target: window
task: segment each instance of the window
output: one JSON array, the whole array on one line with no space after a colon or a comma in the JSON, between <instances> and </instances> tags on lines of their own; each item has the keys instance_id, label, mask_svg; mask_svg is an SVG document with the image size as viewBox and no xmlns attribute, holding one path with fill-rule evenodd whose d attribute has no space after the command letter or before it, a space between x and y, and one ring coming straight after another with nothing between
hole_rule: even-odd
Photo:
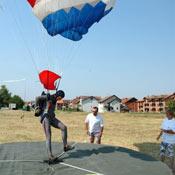
<instances>
[{"instance_id":1,"label":"window","mask_svg":"<svg viewBox=\"0 0 175 175\"><path fill-rule=\"evenodd\" d=\"M159 106L163 106L163 103L161 102L160 101Z\"/></svg>"},{"instance_id":2,"label":"window","mask_svg":"<svg viewBox=\"0 0 175 175\"><path fill-rule=\"evenodd\" d=\"M152 103L152 106L156 106L156 104L154 103Z\"/></svg>"},{"instance_id":3,"label":"window","mask_svg":"<svg viewBox=\"0 0 175 175\"><path fill-rule=\"evenodd\" d=\"M163 108L159 108L159 111L162 112L163 112Z\"/></svg>"},{"instance_id":4,"label":"window","mask_svg":"<svg viewBox=\"0 0 175 175\"><path fill-rule=\"evenodd\" d=\"M149 112L149 108L145 108L145 112Z\"/></svg>"},{"instance_id":5,"label":"window","mask_svg":"<svg viewBox=\"0 0 175 175\"><path fill-rule=\"evenodd\" d=\"M156 112L156 109L154 108L152 108L152 112Z\"/></svg>"}]
</instances>

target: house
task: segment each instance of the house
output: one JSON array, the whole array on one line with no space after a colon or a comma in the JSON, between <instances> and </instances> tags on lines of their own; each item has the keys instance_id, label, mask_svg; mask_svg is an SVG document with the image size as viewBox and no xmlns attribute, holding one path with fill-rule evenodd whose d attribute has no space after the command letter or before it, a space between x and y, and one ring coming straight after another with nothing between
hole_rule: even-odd
<instances>
[{"instance_id":1,"label":"house","mask_svg":"<svg viewBox=\"0 0 175 175\"><path fill-rule=\"evenodd\" d=\"M103 113L106 112L120 112L120 109L121 99L119 98L115 95L110 95L112 96L108 96L100 100L99 103L98 108L99 106L99 112Z\"/></svg>"},{"instance_id":2,"label":"house","mask_svg":"<svg viewBox=\"0 0 175 175\"><path fill-rule=\"evenodd\" d=\"M75 109L80 110L87 112L91 112L93 107L96 107L94 106L98 107L98 103L101 98L102 97L96 96L79 96L81 97L76 97L73 101L73 108L77 108Z\"/></svg>"},{"instance_id":3,"label":"house","mask_svg":"<svg viewBox=\"0 0 175 175\"><path fill-rule=\"evenodd\" d=\"M140 112L144 112L144 107L143 109L144 103L144 99L140 99L138 100L137 101L137 111Z\"/></svg>"},{"instance_id":4,"label":"house","mask_svg":"<svg viewBox=\"0 0 175 175\"><path fill-rule=\"evenodd\" d=\"M122 113L126 112L130 112L131 110L131 109L123 104L121 104L120 108L120 112L124 112Z\"/></svg>"},{"instance_id":5,"label":"house","mask_svg":"<svg viewBox=\"0 0 175 175\"><path fill-rule=\"evenodd\" d=\"M170 95L151 95L153 96L148 96L143 98L143 99L137 101L138 105L137 103L138 111L141 112L165 112L166 102L166 100L168 100L167 98L169 97L170 99Z\"/></svg>"},{"instance_id":6,"label":"house","mask_svg":"<svg viewBox=\"0 0 175 175\"><path fill-rule=\"evenodd\" d=\"M62 100L57 100L56 110L57 109L58 110L67 109L71 109L72 107L72 100L64 100L60 99Z\"/></svg>"},{"instance_id":7,"label":"house","mask_svg":"<svg viewBox=\"0 0 175 175\"><path fill-rule=\"evenodd\" d=\"M65 108L66 109L72 109L72 100L63 100L63 105Z\"/></svg>"},{"instance_id":8,"label":"house","mask_svg":"<svg viewBox=\"0 0 175 175\"><path fill-rule=\"evenodd\" d=\"M129 98L122 98L121 101L122 104L127 107L130 108L130 111L137 112L138 110L137 104L138 106L137 99L135 97L131 97Z\"/></svg>"},{"instance_id":9,"label":"house","mask_svg":"<svg viewBox=\"0 0 175 175\"><path fill-rule=\"evenodd\" d=\"M145 99L144 106L145 109L143 110L146 112L165 112L166 103L165 100L169 95L151 95L153 96L148 97L150 96L143 98Z\"/></svg>"}]
</instances>

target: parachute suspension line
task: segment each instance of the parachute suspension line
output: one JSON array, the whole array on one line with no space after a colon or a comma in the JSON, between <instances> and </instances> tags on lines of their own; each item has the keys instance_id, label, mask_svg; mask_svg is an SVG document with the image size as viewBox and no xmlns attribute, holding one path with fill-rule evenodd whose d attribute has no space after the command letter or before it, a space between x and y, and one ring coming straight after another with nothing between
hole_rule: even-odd
<instances>
[{"instance_id":1,"label":"parachute suspension line","mask_svg":"<svg viewBox=\"0 0 175 175\"><path fill-rule=\"evenodd\" d=\"M92 16L93 11L91 10L86 17L86 18L83 23L83 26L85 24L88 19L91 14ZM77 46L78 51L76 53L77 55L79 50L80 51L79 47L80 49L80 45L82 45L82 43L81 41L78 48ZM79 19L80 19L80 18L82 10L79 15ZM82 39L85 41L86 39L86 37ZM71 61L70 59L70 63L73 59L73 56ZM78 19L78 23L80 23L80 20L79 21ZM84 1L86 4L85 0ZM83 41L83 43L84 43L84 42ZM74 54L74 56L75 56L75 55Z\"/></svg>"},{"instance_id":2,"label":"parachute suspension line","mask_svg":"<svg viewBox=\"0 0 175 175\"><path fill-rule=\"evenodd\" d=\"M61 77L58 81L58 84L56 84L56 93L58 91L61 79Z\"/></svg>"},{"instance_id":3,"label":"parachute suspension line","mask_svg":"<svg viewBox=\"0 0 175 175\"><path fill-rule=\"evenodd\" d=\"M73 53L71 57L71 52L73 52L73 46L75 45L74 41L73 43L70 50L70 54L67 56L69 60L68 61L69 65L68 64L66 68L65 69L64 67L64 72L67 67L71 64L71 63L73 59ZM73 29L78 21L78 25L79 23L82 10L79 14L78 18L77 16L77 22L76 20L73 27ZM85 0L84 1L85 3ZM69 25L69 27L70 27L70 26ZM79 46L79 48L80 48L80 47Z\"/></svg>"},{"instance_id":4,"label":"parachute suspension line","mask_svg":"<svg viewBox=\"0 0 175 175\"><path fill-rule=\"evenodd\" d=\"M70 64L70 58L72 58L72 55L71 55L75 45L75 41L72 41L72 45L70 46L69 51L65 52L63 53L65 53L63 59L63 69L62 67L63 70L61 71L65 71L65 66L66 68L69 62ZM70 29L70 27L73 14L72 14L69 19L68 24L68 32ZM77 21L79 21L80 15L80 13L77 19ZM75 22L73 27L75 27L76 22ZM66 62L67 59L67 64ZM67 34L68 36L68 33Z\"/></svg>"},{"instance_id":5,"label":"parachute suspension line","mask_svg":"<svg viewBox=\"0 0 175 175\"><path fill-rule=\"evenodd\" d=\"M45 45L47 45L46 41L47 42L45 38L45 42L43 42L46 49L46 58L48 70L50 69L49 62L49 56L48 51L48 47ZM46 11L46 3L44 7L45 9Z\"/></svg>"},{"instance_id":6,"label":"parachute suspension line","mask_svg":"<svg viewBox=\"0 0 175 175\"><path fill-rule=\"evenodd\" d=\"M48 49L46 45L46 40L44 44L44 45L46 49L46 55L47 63L48 71L50 69L49 60Z\"/></svg>"},{"instance_id":7,"label":"parachute suspension line","mask_svg":"<svg viewBox=\"0 0 175 175\"><path fill-rule=\"evenodd\" d=\"M37 27L36 28L40 37L41 42L43 47L43 50L47 52L43 54L45 55L47 64L48 70L50 69L49 60L48 49L47 45L47 41L45 37L44 36L43 30L43 26L41 26L40 22L37 26L36 24Z\"/></svg>"},{"instance_id":8,"label":"parachute suspension line","mask_svg":"<svg viewBox=\"0 0 175 175\"><path fill-rule=\"evenodd\" d=\"M56 83L56 93L58 91L59 87L62 77L63 73L60 74L61 78L59 78L58 83L57 85Z\"/></svg>"},{"instance_id":9,"label":"parachute suspension line","mask_svg":"<svg viewBox=\"0 0 175 175\"><path fill-rule=\"evenodd\" d=\"M5 6L5 3L3 2L3 0L2 0L2 3L4 3L4 5L3 6L1 6L2 8L1 9L4 9L2 10L4 16L6 16L7 18L11 18L11 16L8 13L7 14L5 10L7 7ZM15 36L15 32L14 32L15 31L10 28L10 32L16 42L18 42L17 37ZM3 8L4 7L4 8Z\"/></svg>"},{"instance_id":10,"label":"parachute suspension line","mask_svg":"<svg viewBox=\"0 0 175 175\"><path fill-rule=\"evenodd\" d=\"M49 85L49 71L50 69L49 62L48 49L47 44L47 40L45 37L45 42L43 39L43 44L46 49L46 60L48 69L47 80L47 94L49 94L48 83ZM46 3L44 7L46 10ZM44 35L43 34L43 36L44 36Z\"/></svg>"},{"instance_id":11,"label":"parachute suspension line","mask_svg":"<svg viewBox=\"0 0 175 175\"><path fill-rule=\"evenodd\" d=\"M71 53L72 51L73 53L73 48L75 47L72 47L76 44L74 44L74 40L73 43L71 47L67 56L67 58L69 65L67 63L65 68L65 63L63 69L64 72L66 68L67 69L68 66L70 65L75 56L75 53L74 56L72 52L72 56ZM92 9L86 17L85 21L82 23L85 24L88 19L88 17L93 13ZM81 10L77 19L78 25L80 23L80 19L82 11ZM72 16L71 16L69 20L70 20L69 23L68 31L70 28L70 23ZM73 27L74 28L76 24L76 20ZM86 3L85 0L84 1L84 5ZM79 47L78 48L80 48L80 44ZM80 49L77 50L79 51Z\"/></svg>"},{"instance_id":12,"label":"parachute suspension line","mask_svg":"<svg viewBox=\"0 0 175 175\"><path fill-rule=\"evenodd\" d=\"M77 47L76 48L74 47L74 51L75 53L72 53L72 55L71 56L69 56L69 60L65 67L64 67L64 71L66 71L71 64L73 60L75 60L75 56L78 54L78 51L80 51L79 47L80 48L80 46L82 43L80 44L78 42L79 46L77 45ZM72 50L73 50L73 49ZM73 51L72 51L73 52Z\"/></svg>"},{"instance_id":13,"label":"parachute suspension line","mask_svg":"<svg viewBox=\"0 0 175 175\"><path fill-rule=\"evenodd\" d=\"M47 79L47 94L49 94L48 86L49 80L49 72L48 70Z\"/></svg>"},{"instance_id":14,"label":"parachute suspension line","mask_svg":"<svg viewBox=\"0 0 175 175\"><path fill-rule=\"evenodd\" d=\"M22 37L21 37L28 52L32 59L33 64L34 64L37 71L38 73L38 69L33 57L33 56L29 48L26 43L26 41L24 37L20 26L18 21L17 21L13 11L12 9L8 9L9 11L9 15L10 13L11 18L13 18L16 25ZM18 6L19 5L16 5L16 9L17 9L16 12L20 12L19 11ZM16 4L15 1L14 3ZM20 14L19 16L21 16ZM6 5L9 6L7 8L10 6Z\"/></svg>"},{"instance_id":15,"label":"parachute suspension line","mask_svg":"<svg viewBox=\"0 0 175 175\"><path fill-rule=\"evenodd\" d=\"M38 68L35 61L32 53L26 42L25 38L24 37L21 29L20 26L15 17L13 10L8 8L9 7L8 4L6 8L8 9L9 13L11 19L14 19L14 21L21 35L21 37L28 52L31 57L33 63L37 72L39 73ZM18 5L16 5L16 9L18 9L18 10L16 10L17 13L19 10L18 7Z\"/></svg>"},{"instance_id":16,"label":"parachute suspension line","mask_svg":"<svg viewBox=\"0 0 175 175\"><path fill-rule=\"evenodd\" d=\"M58 41L60 36L56 35L58 36L54 37L54 42L55 42L53 46L54 48L55 53L54 54L56 59L54 60L56 60L55 65L55 71L58 72L57 70L59 70L59 72L62 72L62 70L61 70L63 66L64 59L63 54L64 53L66 52L66 45L63 39L63 42L61 44L61 48L58 49L59 45L58 47L58 43L61 43L59 42L56 43L58 37ZM60 3L60 1L57 1L57 6L61 6ZM55 24L56 23L60 20L58 18L57 17ZM53 23L53 20L50 21L52 22L51 25L55 25Z\"/></svg>"},{"instance_id":17,"label":"parachute suspension line","mask_svg":"<svg viewBox=\"0 0 175 175\"><path fill-rule=\"evenodd\" d=\"M83 24L85 24L88 19L89 16L92 15L93 11L91 10L86 17L86 19L85 19ZM79 14L78 21L78 25L80 22L80 18L82 10ZM80 48L80 45L83 43L81 42L78 48ZM85 0L84 0L84 4L86 4ZM85 39L86 38L82 39L85 40ZM77 50L80 51L80 49ZM70 61L72 61L71 59ZM77 52L76 51L76 53L77 53ZM72 56L72 58L73 58L73 57Z\"/></svg>"},{"instance_id":18,"label":"parachute suspension line","mask_svg":"<svg viewBox=\"0 0 175 175\"><path fill-rule=\"evenodd\" d=\"M68 51L67 50L67 54L66 55L66 51L63 59L63 65L62 70L64 73L65 70L65 66L66 68L69 60L69 59L71 56L72 51L75 45L75 43L72 43Z\"/></svg>"},{"instance_id":19,"label":"parachute suspension line","mask_svg":"<svg viewBox=\"0 0 175 175\"><path fill-rule=\"evenodd\" d=\"M64 42L64 46L62 50L63 51L65 52L63 52L62 61L63 59L62 64L62 71L66 70L65 69L65 66L67 69L68 65L70 65L71 62L73 57L72 55L74 54L72 53L74 48L75 48L74 45L75 45L75 41L71 41L72 43L70 47L68 48L65 44L67 42ZM70 30L70 26L73 14L69 17L68 26L68 30L67 28L68 32ZM77 16L77 21L79 21L81 15L79 14L78 18ZM75 26L77 22L75 22L74 25ZM60 4L58 0L58 5ZM66 25L64 29L64 30L66 29ZM85 0L84 1L85 3ZM66 49L67 48L69 49Z\"/></svg>"},{"instance_id":20,"label":"parachute suspension line","mask_svg":"<svg viewBox=\"0 0 175 175\"><path fill-rule=\"evenodd\" d=\"M64 50L62 58L63 62L62 60L63 64L62 62L62 73L64 70L64 66L65 68L66 60L67 62L70 55L72 48L73 50L74 41L73 43L69 49L65 49L69 47L65 45L66 42L64 42L64 48L65 46L66 48L62 50ZM67 29L69 32L72 17L74 15L71 15L68 22L68 29ZM66 27L65 25L64 31L65 31ZM59 5L59 2L58 3Z\"/></svg>"}]
</instances>

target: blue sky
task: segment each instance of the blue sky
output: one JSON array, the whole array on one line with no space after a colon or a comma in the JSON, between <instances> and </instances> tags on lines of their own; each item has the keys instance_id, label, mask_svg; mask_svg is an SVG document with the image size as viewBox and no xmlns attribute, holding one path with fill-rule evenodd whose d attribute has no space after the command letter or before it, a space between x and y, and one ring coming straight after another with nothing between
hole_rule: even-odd
<instances>
[{"instance_id":1,"label":"blue sky","mask_svg":"<svg viewBox=\"0 0 175 175\"><path fill-rule=\"evenodd\" d=\"M12 94L20 95L25 100L32 100L42 92L43 88L38 79L38 72L48 68L53 71L59 74L63 72L60 86L66 93L66 99L71 99L77 96L84 95L92 95L104 97L108 95L114 94L121 98L133 96L137 98L142 98L149 95L170 94L175 92L175 80L174 82L175 66L175 4L174 0L118 0L113 10L98 23L94 24L90 29L88 34L79 42L72 42L58 35L55 37L50 37L46 32L39 20L33 14L31 8L25 0L0 0L0 59L1 63L0 74L0 81L26 78L26 81L15 83L4 83Z\"/></svg>"}]
</instances>

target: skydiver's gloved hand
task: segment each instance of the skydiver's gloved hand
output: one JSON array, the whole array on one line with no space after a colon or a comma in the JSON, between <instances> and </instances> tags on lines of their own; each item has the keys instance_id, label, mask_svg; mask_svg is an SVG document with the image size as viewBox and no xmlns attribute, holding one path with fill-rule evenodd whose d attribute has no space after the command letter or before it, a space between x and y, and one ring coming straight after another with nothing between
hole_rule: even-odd
<instances>
[{"instance_id":1,"label":"skydiver's gloved hand","mask_svg":"<svg viewBox=\"0 0 175 175\"><path fill-rule=\"evenodd\" d=\"M41 109L38 105L35 109L34 117L35 116L37 117L41 115Z\"/></svg>"}]
</instances>

